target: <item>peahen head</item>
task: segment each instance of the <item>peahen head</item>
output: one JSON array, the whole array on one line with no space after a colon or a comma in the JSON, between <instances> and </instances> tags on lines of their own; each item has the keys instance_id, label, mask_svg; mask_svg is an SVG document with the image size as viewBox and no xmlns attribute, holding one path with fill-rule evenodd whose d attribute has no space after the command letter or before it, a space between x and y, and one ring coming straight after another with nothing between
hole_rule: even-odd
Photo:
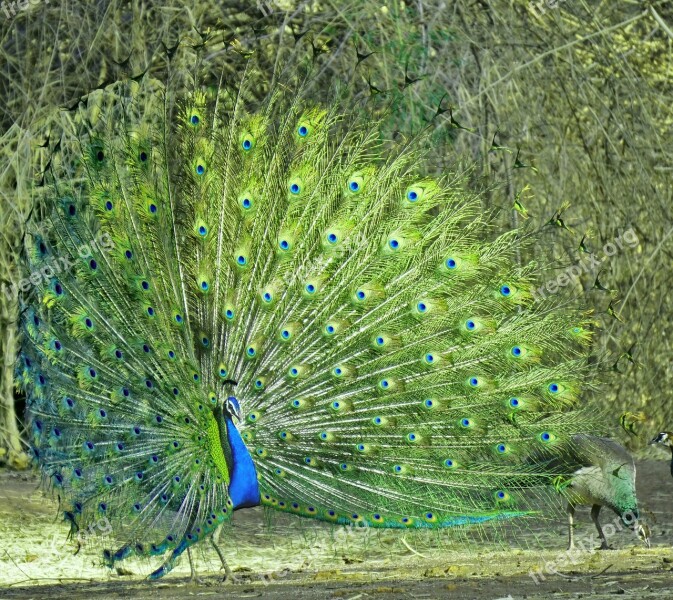
<instances>
[{"instance_id":1,"label":"peahen head","mask_svg":"<svg viewBox=\"0 0 673 600\"><path fill-rule=\"evenodd\" d=\"M661 444L670 448L673 448L673 432L661 432L652 439L648 445Z\"/></svg>"}]
</instances>

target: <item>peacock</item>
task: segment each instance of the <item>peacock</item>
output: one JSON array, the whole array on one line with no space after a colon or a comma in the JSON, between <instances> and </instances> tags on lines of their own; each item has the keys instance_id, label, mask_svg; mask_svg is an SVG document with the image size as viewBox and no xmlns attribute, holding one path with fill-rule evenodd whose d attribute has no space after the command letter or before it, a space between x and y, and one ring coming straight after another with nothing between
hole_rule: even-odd
<instances>
[{"instance_id":1,"label":"peacock","mask_svg":"<svg viewBox=\"0 0 673 600\"><path fill-rule=\"evenodd\" d=\"M240 76L206 81L197 68L163 80L147 75L114 83L90 94L70 116L46 168L36 220L27 239L26 268L31 283L22 306L23 343L16 379L26 394L26 420L33 455L74 533L105 517L111 523L116 547L104 549L104 560L111 566L133 555L153 561L152 579L163 577L197 542L210 541L237 510L256 506L338 525L406 529L480 526L537 514L536 500L545 499L560 471L553 459L573 444L571 436L587 428L581 400L593 327L589 313L531 294L540 268L519 259L528 234L514 229L494 236L492 219L460 170L429 177L430 133L385 140L366 103L345 109L337 89L320 103L308 92L312 66L294 65L269 82L248 58Z\"/></svg>"}]
</instances>

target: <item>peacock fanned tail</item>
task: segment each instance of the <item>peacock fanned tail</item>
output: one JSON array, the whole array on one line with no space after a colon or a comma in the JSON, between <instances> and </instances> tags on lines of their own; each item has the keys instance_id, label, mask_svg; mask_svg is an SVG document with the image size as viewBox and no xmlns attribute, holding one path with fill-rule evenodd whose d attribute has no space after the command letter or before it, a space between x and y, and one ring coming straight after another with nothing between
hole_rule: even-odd
<instances>
[{"instance_id":1,"label":"peacock fanned tail","mask_svg":"<svg viewBox=\"0 0 673 600\"><path fill-rule=\"evenodd\" d=\"M320 106L305 100L305 78L299 68L261 102L249 101L258 79L253 72L234 85L206 87L185 77L174 88L151 79L118 83L90 96L88 104L64 131L60 152L52 157L42 219L29 238L28 271L35 276L23 310L24 343L17 376L27 395L27 416L35 459L64 504L65 515L76 531L105 516L121 546L105 554L111 563L131 555L173 557L210 534L238 508L259 503L276 510L335 523L398 528L461 526L527 514L559 474L530 456L554 454L579 429L579 400L590 328L583 314L531 297L535 266L516 264L520 235L514 230L493 239L478 196L468 190L459 173L433 179L423 175L424 139L384 149L375 123L365 117L342 113L337 103Z\"/></svg>"}]
</instances>

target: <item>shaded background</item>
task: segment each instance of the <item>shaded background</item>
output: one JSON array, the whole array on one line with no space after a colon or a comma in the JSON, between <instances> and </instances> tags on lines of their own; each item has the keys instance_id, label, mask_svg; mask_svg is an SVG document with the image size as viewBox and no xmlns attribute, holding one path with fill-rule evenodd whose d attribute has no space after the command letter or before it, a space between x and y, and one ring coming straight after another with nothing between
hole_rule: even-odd
<instances>
[{"instance_id":1,"label":"shaded background","mask_svg":"<svg viewBox=\"0 0 673 600\"><path fill-rule=\"evenodd\" d=\"M316 81L316 98L324 81L337 79L352 83L353 103L371 98L374 109L388 107L382 127L385 136L403 135L427 126L435 128L432 171L470 164L475 185L485 188L484 210L495 211L497 231L520 225L539 231L535 257L551 267L540 284L581 263L589 268L559 292L593 310L599 327L592 358L602 385L598 394L587 392L586 401L607 410L614 432L636 450L656 431L673 427L673 404L667 398L673 376L670 365L673 298L670 293L673 226L671 197L673 100L672 90L673 8L670 2L560 0L556 8L520 0L384 0L373 2L353 0L233 2L34 0L16 5L5 0L0 7L0 293L22 276L18 268L25 222L33 207L32 188L58 140L50 135L83 95L114 80L164 68L165 49L184 39L227 65L228 58L253 47L271 65L298 50L321 54L321 68ZM0 461L15 467L27 466L21 440L23 404L13 389L12 372L18 345L16 298L9 292L0 294ZM635 243L611 253L610 243L630 229Z\"/></svg>"}]
</instances>

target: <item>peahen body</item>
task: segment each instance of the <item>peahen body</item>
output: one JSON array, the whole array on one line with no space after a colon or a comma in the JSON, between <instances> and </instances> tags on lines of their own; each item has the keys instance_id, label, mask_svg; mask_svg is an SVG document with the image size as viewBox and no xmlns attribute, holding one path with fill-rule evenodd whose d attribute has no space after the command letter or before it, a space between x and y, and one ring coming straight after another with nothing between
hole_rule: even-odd
<instances>
[{"instance_id":1,"label":"peahen body","mask_svg":"<svg viewBox=\"0 0 673 600\"><path fill-rule=\"evenodd\" d=\"M636 467L633 457L623 446L612 440L584 434L573 435L572 456L566 456L567 460L575 462L581 466L573 473L566 491L568 502L567 509L569 524L569 549L574 548L574 516L576 505L592 505L591 517L599 535L602 550L609 549L608 541L599 521L599 515L604 505L620 517L616 521L619 531L625 525L638 533L649 546L649 537L644 526L639 521L639 513L636 489Z\"/></svg>"},{"instance_id":2,"label":"peahen body","mask_svg":"<svg viewBox=\"0 0 673 600\"><path fill-rule=\"evenodd\" d=\"M578 312L546 302L534 303L529 291L536 267L515 262L520 235L514 230L493 239L479 199L455 173L433 180L423 174L424 138L391 149L382 147L374 122L307 101L299 75L276 85L264 102L248 103L254 75L241 82L207 88L188 78L166 85L151 81L119 83L91 96L50 162L42 220L29 241L28 269L40 274L23 310L24 345L17 376L27 392L27 413L35 459L64 505L64 514L75 530L106 516L120 545L105 553L109 564L133 555L156 557L160 564L151 577L163 576L187 548L211 536L236 510L255 505L332 523L405 529L461 526L526 516L559 472L548 459L531 463L530 455L553 456L572 443L571 435L583 429L579 403L590 324Z\"/></svg>"}]
</instances>

